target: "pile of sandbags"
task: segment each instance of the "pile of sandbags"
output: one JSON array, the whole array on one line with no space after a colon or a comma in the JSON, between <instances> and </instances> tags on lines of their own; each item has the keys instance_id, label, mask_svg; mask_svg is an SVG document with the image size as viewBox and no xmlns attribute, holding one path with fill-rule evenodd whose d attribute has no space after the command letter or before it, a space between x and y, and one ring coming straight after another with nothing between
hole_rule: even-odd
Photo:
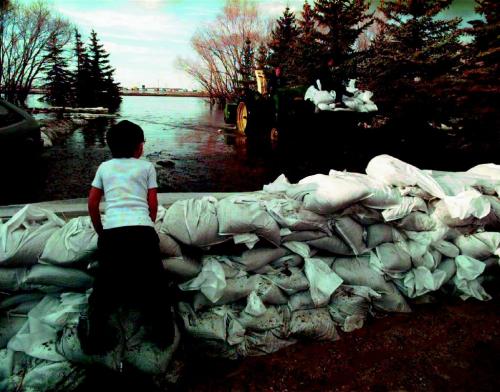
<instances>
[{"instance_id":1,"label":"pile of sandbags","mask_svg":"<svg viewBox=\"0 0 500 392\"><path fill-rule=\"evenodd\" d=\"M374 112L378 111L378 107L372 100L373 92L365 90L360 90L355 87L356 79L351 79L346 90L350 94L341 96L343 106L336 103L336 91L326 91L322 90L321 81L317 80L317 88L312 84L305 93L304 99L312 101L316 106L317 110L326 111L352 111L364 113Z\"/></svg>"},{"instance_id":2,"label":"pile of sandbags","mask_svg":"<svg viewBox=\"0 0 500 392\"><path fill-rule=\"evenodd\" d=\"M332 171L327 175L317 174L292 184L282 175L273 183L265 186L262 192L232 196L218 201L212 198L177 202L167 211L160 227L165 258L163 262L166 269L178 277L180 289L186 293L178 309L187 333L212 354L234 358L272 352L301 338L333 340L338 338L336 327L348 332L361 327L368 316L375 312L409 312L412 300L439 290L457 295L463 298L490 299L481 284L488 271L498 264L500 233L495 231L500 224L498 209L499 171L496 165L479 166L466 173L448 173L422 170L384 154L374 158L367 167L367 174ZM198 257L184 255L184 249L199 248Z\"/></svg>"},{"instance_id":3,"label":"pile of sandbags","mask_svg":"<svg viewBox=\"0 0 500 392\"><path fill-rule=\"evenodd\" d=\"M97 235L92 227L89 217L77 217L66 222L50 212L28 204L6 222L0 224L0 360L0 390L10 391L25 390L42 391L71 390L84 380L85 373L81 365L98 364L116 370L121 369L124 363L141 371L152 375L165 374L179 343L180 336L177 326L173 344L166 349L161 349L149 342L144 328L133 311L112 315L112 324L120 336L115 348L105 355L84 355L76 331L80 316L87 314L87 302L93 279L89 266L95 264L95 254L97 247ZM161 207L159 213L160 219L164 216L165 210Z\"/></svg>"},{"instance_id":4,"label":"pile of sandbags","mask_svg":"<svg viewBox=\"0 0 500 392\"><path fill-rule=\"evenodd\" d=\"M334 171L310 176L293 185L283 175L259 192L237 194L218 200L212 197L177 201L167 209L160 208L155 226L159 236L164 267L177 282L181 299L175 308L180 322L173 345L164 351L148 343L138 315L131 312L110 317L121 336L115 348L102 357L83 354L76 332L78 320L87 308L87 300L93 281L90 267L93 263L98 239L87 216L66 222L50 212L28 205L0 226L0 390L55 390L69 379L74 384L84 376L79 365L96 363L118 370L124 363L148 374L165 375L183 330L206 354L234 358L271 353L300 339L333 340L340 338L338 330L349 332L362 327L367 318L378 312L409 312L411 303L437 291L467 299L489 300L489 296L481 283L498 266L500 237L500 167L492 164L477 166L464 173L425 171L386 155L371 160L364 174Z\"/></svg>"}]
</instances>

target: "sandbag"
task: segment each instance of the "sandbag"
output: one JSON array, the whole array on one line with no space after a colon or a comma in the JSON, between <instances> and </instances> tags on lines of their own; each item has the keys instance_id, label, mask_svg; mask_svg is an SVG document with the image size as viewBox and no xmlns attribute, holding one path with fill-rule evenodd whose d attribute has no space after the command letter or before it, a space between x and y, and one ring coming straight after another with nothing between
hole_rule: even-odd
<instances>
[{"instance_id":1,"label":"sandbag","mask_svg":"<svg viewBox=\"0 0 500 392\"><path fill-rule=\"evenodd\" d=\"M351 248L355 255L359 255L365 252L367 249L364 239L365 235L365 231L363 227L353 219L347 216L335 218L331 221L333 227L345 243Z\"/></svg>"},{"instance_id":2,"label":"sandbag","mask_svg":"<svg viewBox=\"0 0 500 392\"><path fill-rule=\"evenodd\" d=\"M5 267L12 267L29 266L37 263L39 257L43 251L47 241L56 230L64 225L64 221L51 212L32 205L26 205L6 222L0 225L0 266Z\"/></svg>"},{"instance_id":3,"label":"sandbag","mask_svg":"<svg viewBox=\"0 0 500 392\"><path fill-rule=\"evenodd\" d=\"M336 236L334 235L326 237L310 241L306 243L315 248L329 252L333 254L340 255L354 255L353 250L344 242Z\"/></svg>"},{"instance_id":4,"label":"sandbag","mask_svg":"<svg viewBox=\"0 0 500 392\"><path fill-rule=\"evenodd\" d=\"M397 227L404 230L413 231L431 231L436 229L436 224L432 217L422 212L416 211L418 212L413 212L401 220L396 223Z\"/></svg>"},{"instance_id":5,"label":"sandbag","mask_svg":"<svg viewBox=\"0 0 500 392\"><path fill-rule=\"evenodd\" d=\"M249 277L245 276L226 280L226 285L221 295L218 300L214 302L205 296L202 292L196 293L193 302L193 306L196 311L208 307L219 305L230 304L248 296L252 291L257 290L257 288L261 278L257 274Z\"/></svg>"},{"instance_id":6,"label":"sandbag","mask_svg":"<svg viewBox=\"0 0 500 392\"><path fill-rule=\"evenodd\" d=\"M217 209L217 215L219 223L219 233L222 235L229 235L256 232L254 233L266 239L276 245L280 244L281 239L279 226L270 214L266 210L258 196L254 195L242 196L233 196L220 200Z\"/></svg>"},{"instance_id":7,"label":"sandbag","mask_svg":"<svg viewBox=\"0 0 500 392\"><path fill-rule=\"evenodd\" d=\"M333 320L340 325L341 329L346 332L351 332L362 327L370 311L372 298L379 298L382 296L368 287L342 285L333 295L328 306L330 314Z\"/></svg>"},{"instance_id":8,"label":"sandbag","mask_svg":"<svg viewBox=\"0 0 500 392\"><path fill-rule=\"evenodd\" d=\"M355 180L343 178L333 178L325 175L317 174L303 179L298 183L301 185L315 185L316 189L306 194L303 199L304 208L322 215L325 215L333 213L366 198L372 194L371 190L365 185Z\"/></svg>"},{"instance_id":9,"label":"sandbag","mask_svg":"<svg viewBox=\"0 0 500 392\"><path fill-rule=\"evenodd\" d=\"M320 231L296 231L282 238L283 243L292 241L303 242L318 239L326 236L328 235L324 232Z\"/></svg>"},{"instance_id":10,"label":"sandbag","mask_svg":"<svg viewBox=\"0 0 500 392\"><path fill-rule=\"evenodd\" d=\"M480 260L487 258L495 254L499 255L500 233L494 232L481 232L479 233L475 233L471 235L466 235L460 236L454 240L454 244L460 249L461 254Z\"/></svg>"},{"instance_id":11,"label":"sandbag","mask_svg":"<svg viewBox=\"0 0 500 392\"><path fill-rule=\"evenodd\" d=\"M335 325L329 313L328 308L324 308L305 310L299 310L292 313L289 332L291 337L296 337L320 340L334 341L339 339L339 336L336 330Z\"/></svg>"},{"instance_id":12,"label":"sandbag","mask_svg":"<svg viewBox=\"0 0 500 392\"><path fill-rule=\"evenodd\" d=\"M273 268L280 270L281 269L288 269L294 267L299 267L303 265L304 261L303 257L299 255L295 254L290 254L292 255L287 255L280 258L274 261L270 264Z\"/></svg>"},{"instance_id":13,"label":"sandbag","mask_svg":"<svg viewBox=\"0 0 500 392\"><path fill-rule=\"evenodd\" d=\"M289 242L282 243L283 247L300 256L303 258L308 258L312 257L317 253L316 249L311 249L311 248L308 243L296 241L289 241Z\"/></svg>"},{"instance_id":14,"label":"sandbag","mask_svg":"<svg viewBox=\"0 0 500 392\"><path fill-rule=\"evenodd\" d=\"M440 240L440 241L433 243L432 246L434 249L438 251L443 255L449 258L453 258L457 257L460 253L460 249L457 246L450 242L445 240Z\"/></svg>"},{"instance_id":15,"label":"sandbag","mask_svg":"<svg viewBox=\"0 0 500 392\"><path fill-rule=\"evenodd\" d=\"M239 265L246 271L252 271L257 270L286 255L289 252L283 248L259 248L245 251L241 257L232 257L232 260Z\"/></svg>"},{"instance_id":16,"label":"sandbag","mask_svg":"<svg viewBox=\"0 0 500 392\"><path fill-rule=\"evenodd\" d=\"M380 211L375 209L367 208L360 204L354 204L337 213L341 216L349 216L355 219L356 221L364 226L370 225L381 222L384 222L384 219Z\"/></svg>"},{"instance_id":17,"label":"sandbag","mask_svg":"<svg viewBox=\"0 0 500 392\"><path fill-rule=\"evenodd\" d=\"M241 312L240 316L236 320L247 330L256 331L260 332L270 330L281 327L285 324L285 320L290 318L289 311L286 307L278 306L269 306L263 314L259 316L254 316L249 314L245 312Z\"/></svg>"},{"instance_id":18,"label":"sandbag","mask_svg":"<svg viewBox=\"0 0 500 392\"><path fill-rule=\"evenodd\" d=\"M166 258L162 260L163 268L170 273L174 274L176 276L183 278L191 279L196 277L201 271L202 267L200 263L190 258L180 256L182 257L172 257Z\"/></svg>"},{"instance_id":19,"label":"sandbag","mask_svg":"<svg viewBox=\"0 0 500 392\"><path fill-rule=\"evenodd\" d=\"M391 187L377 181L364 174L358 173L345 172L330 170L329 175L330 177L347 179L361 183L367 186L371 190L371 194L360 202L360 203L369 208L382 209L390 208L399 205L401 201L401 196L399 190L396 188Z\"/></svg>"},{"instance_id":20,"label":"sandbag","mask_svg":"<svg viewBox=\"0 0 500 392\"><path fill-rule=\"evenodd\" d=\"M259 280L258 278L256 289L255 289L257 294L265 304L280 305L287 304L287 299L281 290L275 283L271 281L258 276Z\"/></svg>"},{"instance_id":21,"label":"sandbag","mask_svg":"<svg viewBox=\"0 0 500 392\"><path fill-rule=\"evenodd\" d=\"M428 209L426 203L422 198L418 197L410 197L406 196L401 198L399 204L386 209L381 213L385 221L388 222L401 219L411 214L412 212L417 211L428 213Z\"/></svg>"},{"instance_id":22,"label":"sandbag","mask_svg":"<svg viewBox=\"0 0 500 392\"><path fill-rule=\"evenodd\" d=\"M244 357L270 354L296 343L296 340L289 338L282 338L275 335L281 335L274 330L264 331L265 332L250 331L246 334L242 343L238 344L236 348L238 357Z\"/></svg>"},{"instance_id":23,"label":"sandbag","mask_svg":"<svg viewBox=\"0 0 500 392\"><path fill-rule=\"evenodd\" d=\"M226 340L227 336L226 331L226 326L228 314L228 310L223 306L215 306L203 312L195 312L187 303L181 302L178 306L178 312L182 319L186 331L191 336L198 339L209 339Z\"/></svg>"},{"instance_id":24,"label":"sandbag","mask_svg":"<svg viewBox=\"0 0 500 392\"><path fill-rule=\"evenodd\" d=\"M445 272L445 276L443 280L443 285L449 282L456 273L457 269L455 261L453 258L449 258L442 260L442 261L436 269Z\"/></svg>"},{"instance_id":25,"label":"sandbag","mask_svg":"<svg viewBox=\"0 0 500 392\"><path fill-rule=\"evenodd\" d=\"M393 243L385 243L376 247L375 252L372 252L370 258L370 265L393 277L400 277L405 272L409 270L412 266L411 255L401 247Z\"/></svg>"},{"instance_id":26,"label":"sandbag","mask_svg":"<svg viewBox=\"0 0 500 392\"><path fill-rule=\"evenodd\" d=\"M281 227L289 228L294 231L309 230L317 230L329 233L327 222L327 218L306 209L302 208L302 203L292 199L273 199L265 202L265 206L267 211Z\"/></svg>"},{"instance_id":27,"label":"sandbag","mask_svg":"<svg viewBox=\"0 0 500 392\"><path fill-rule=\"evenodd\" d=\"M377 223L369 226L366 229L367 238L366 242L369 249L373 248L383 243L394 242L395 238L394 237L394 232L396 229L389 225L381 223Z\"/></svg>"},{"instance_id":28,"label":"sandbag","mask_svg":"<svg viewBox=\"0 0 500 392\"><path fill-rule=\"evenodd\" d=\"M184 291L194 291L198 290L213 303L215 303L222 297L227 284L224 271L220 263L215 260L210 260L205 262L198 276L187 282L180 284L179 288Z\"/></svg>"},{"instance_id":29,"label":"sandbag","mask_svg":"<svg viewBox=\"0 0 500 392\"><path fill-rule=\"evenodd\" d=\"M159 241L159 246L160 252L163 256L170 257L182 257L182 251L178 243L170 236L166 234L160 232L158 233Z\"/></svg>"},{"instance_id":30,"label":"sandbag","mask_svg":"<svg viewBox=\"0 0 500 392\"><path fill-rule=\"evenodd\" d=\"M313 309L324 306L322 303L321 306L317 306L312 299L311 293L308 289L308 291L304 291L296 293L290 296L288 300L288 306L292 312L299 310Z\"/></svg>"},{"instance_id":31,"label":"sandbag","mask_svg":"<svg viewBox=\"0 0 500 392\"><path fill-rule=\"evenodd\" d=\"M81 216L70 220L62 227L58 229L48 238L40 258L40 262L62 266L70 265L87 260L93 256L97 249L97 241L98 237L92 225L90 218Z\"/></svg>"},{"instance_id":32,"label":"sandbag","mask_svg":"<svg viewBox=\"0 0 500 392\"><path fill-rule=\"evenodd\" d=\"M409 312L411 311L405 300L395 286L391 283L386 281L381 273L371 268L370 265L369 257L346 258L337 258L332 267L333 271L344 280L344 284L370 287L381 295L381 298L373 300L374 306L378 309L389 312Z\"/></svg>"},{"instance_id":33,"label":"sandbag","mask_svg":"<svg viewBox=\"0 0 500 392\"><path fill-rule=\"evenodd\" d=\"M160 228L161 232L170 235L177 240L184 244L204 248L224 241L229 238L219 235L219 225L217 215L217 199L210 197L204 197L201 199L189 199L176 201L167 211Z\"/></svg>"},{"instance_id":34,"label":"sandbag","mask_svg":"<svg viewBox=\"0 0 500 392\"><path fill-rule=\"evenodd\" d=\"M308 290L309 286L309 281L305 274L298 268L291 267L287 270L276 274L264 275L262 279L267 279L271 281L288 295L291 295L300 291Z\"/></svg>"},{"instance_id":35,"label":"sandbag","mask_svg":"<svg viewBox=\"0 0 500 392\"><path fill-rule=\"evenodd\" d=\"M4 313L0 318L0 349L3 349L7 347L7 344L13 336L14 337L18 333L27 321L27 316L10 316Z\"/></svg>"},{"instance_id":36,"label":"sandbag","mask_svg":"<svg viewBox=\"0 0 500 392\"><path fill-rule=\"evenodd\" d=\"M323 261L321 259L307 258L305 262L304 272L309 282L311 296L313 301L316 305L318 307L322 306L328 303L332 294L342 283L342 279Z\"/></svg>"},{"instance_id":37,"label":"sandbag","mask_svg":"<svg viewBox=\"0 0 500 392\"><path fill-rule=\"evenodd\" d=\"M437 269L433 272L425 267L421 266L408 271L406 274L403 281L407 296L411 298L415 298L433 291L437 291L445 282L447 278L447 275L444 271Z\"/></svg>"}]
</instances>

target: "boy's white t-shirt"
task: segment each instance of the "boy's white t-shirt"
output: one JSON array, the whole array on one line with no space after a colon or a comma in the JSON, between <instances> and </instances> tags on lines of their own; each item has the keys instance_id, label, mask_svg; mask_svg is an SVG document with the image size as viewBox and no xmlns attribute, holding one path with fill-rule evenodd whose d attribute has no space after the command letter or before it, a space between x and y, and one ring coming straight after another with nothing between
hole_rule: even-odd
<instances>
[{"instance_id":1,"label":"boy's white t-shirt","mask_svg":"<svg viewBox=\"0 0 500 392\"><path fill-rule=\"evenodd\" d=\"M93 187L103 190L106 200L105 217L103 225L104 229L108 229L126 226L155 226L149 215L149 209L147 201L147 195L148 189L157 188L156 172L153 164L147 161L134 158L114 158L101 164L98 169L92 184Z\"/></svg>"}]
</instances>

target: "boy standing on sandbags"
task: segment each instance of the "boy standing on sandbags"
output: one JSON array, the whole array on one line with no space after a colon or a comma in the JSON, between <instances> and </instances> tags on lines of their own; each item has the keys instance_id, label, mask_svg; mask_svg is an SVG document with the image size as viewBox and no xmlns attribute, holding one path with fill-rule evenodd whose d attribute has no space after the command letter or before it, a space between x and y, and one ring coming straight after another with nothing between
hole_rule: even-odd
<instances>
[{"instance_id":1,"label":"boy standing on sandbags","mask_svg":"<svg viewBox=\"0 0 500 392\"><path fill-rule=\"evenodd\" d=\"M131 305L139 310L149 328L149 337L152 342L165 347L173 340L174 328L171 312L168 285L161 261L158 236L154 228L158 208L156 172L152 163L141 159L145 140L143 130L137 124L124 120L111 127L106 136L113 158L100 165L93 180L88 200L88 209L94 227L98 235L98 252L99 264L89 301L88 320L80 320L78 331L83 351L88 354L97 354L107 352L117 344L117 331L113 331L109 323L112 312L122 305ZM104 225L100 217L99 205L103 194L106 200Z\"/></svg>"}]
</instances>

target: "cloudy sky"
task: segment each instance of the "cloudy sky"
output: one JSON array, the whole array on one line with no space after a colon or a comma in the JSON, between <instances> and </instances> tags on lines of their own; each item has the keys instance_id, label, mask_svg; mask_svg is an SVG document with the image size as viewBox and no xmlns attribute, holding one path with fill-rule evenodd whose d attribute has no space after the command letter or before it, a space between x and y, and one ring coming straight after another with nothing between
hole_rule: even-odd
<instances>
[{"instance_id":1,"label":"cloudy sky","mask_svg":"<svg viewBox=\"0 0 500 392\"><path fill-rule=\"evenodd\" d=\"M106 49L110 54L111 63L116 69L116 79L125 87L139 86L144 85L148 86L196 88L197 84L175 66L177 57L190 57L194 56L190 46L190 40L196 30L214 19L221 11L226 0L48 0L54 9L78 27L84 38L88 37L89 32L94 29ZM287 5L293 10L300 11L305 0L251 0L257 4L262 14L275 19ZM450 12L451 16L461 16L469 19L473 12L473 0L456 0ZM20 0L25 4L36 0Z\"/></svg>"}]
</instances>

